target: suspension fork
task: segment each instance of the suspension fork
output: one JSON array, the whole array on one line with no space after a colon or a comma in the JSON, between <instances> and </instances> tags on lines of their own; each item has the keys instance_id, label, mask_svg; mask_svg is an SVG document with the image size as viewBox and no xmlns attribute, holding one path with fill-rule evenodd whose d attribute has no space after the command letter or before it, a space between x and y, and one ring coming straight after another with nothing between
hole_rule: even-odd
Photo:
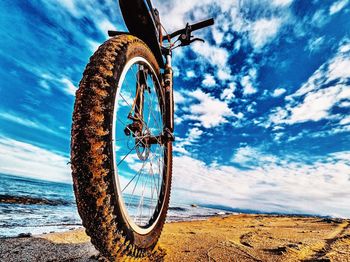
<instances>
[{"instance_id":1,"label":"suspension fork","mask_svg":"<svg viewBox=\"0 0 350 262\"><path fill-rule=\"evenodd\" d=\"M170 49L165 49L163 52L165 53L166 61L164 73L164 80L165 102L165 114L166 118L165 125L166 130L165 131L171 133L167 135L171 135L171 140L174 140L173 134L174 130L174 109L173 88L173 80L172 59L172 53Z\"/></svg>"},{"instance_id":2,"label":"suspension fork","mask_svg":"<svg viewBox=\"0 0 350 262\"><path fill-rule=\"evenodd\" d=\"M137 73L136 93L135 108L135 115L141 120L143 120L143 116L144 98L144 94L145 88L147 85L146 81L148 80L146 78L147 74L145 74L145 73L143 65L140 65L140 67Z\"/></svg>"},{"instance_id":3,"label":"suspension fork","mask_svg":"<svg viewBox=\"0 0 350 262\"><path fill-rule=\"evenodd\" d=\"M146 88L148 88L147 85L147 73L145 73L145 69L141 64L136 74L137 81L136 84L136 89L135 91L136 95L131 109L128 115L128 119L133 120L132 124L127 125L125 129L124 128L124 132L128 137L132 132L134 136L138 134L139 135L141 136L144 125L143 113L144 101L144 93Z\"/></svg>"}]
</instances>

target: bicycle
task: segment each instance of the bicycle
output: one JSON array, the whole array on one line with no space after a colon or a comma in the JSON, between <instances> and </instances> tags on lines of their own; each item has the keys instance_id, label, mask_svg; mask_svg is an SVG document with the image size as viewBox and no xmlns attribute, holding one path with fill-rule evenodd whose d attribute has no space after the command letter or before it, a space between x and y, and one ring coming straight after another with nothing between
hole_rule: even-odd
<instances>
[{"instance_id":1,"label":"bicycle","mask_svg":"<svg viewBox=\"0 0 350 262\"><path fill-rule=\"evenodd\" d=\"M215 21L211 19L191 25L187 23L185 28L163 36L163 29L157 9L153 8L150 0L118 0L123 17L129 32L108 31L110 38L94 53L86 67L76 95L73 116L71 147L71 161L73 184L78 210L87 233L95 247L108 259L115 260L121 256L143 257L155 248L164 225L169 203L172 173L172 143L174 139L174 106L173 95L172 50L178 47L186 46L194 42L203 40L192 36L193 31L212 25ZM174 37L178 37L177 41L171 42Z\"/></svg>"}]
</instances>

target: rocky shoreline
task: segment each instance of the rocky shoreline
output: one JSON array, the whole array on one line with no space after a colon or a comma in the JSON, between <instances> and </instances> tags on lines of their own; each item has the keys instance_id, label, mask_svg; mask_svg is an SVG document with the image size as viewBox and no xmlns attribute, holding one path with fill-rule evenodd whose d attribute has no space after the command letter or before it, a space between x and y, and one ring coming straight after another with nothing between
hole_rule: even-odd
<instances>
[{"instance_id":1,"label":"rocky shoreline","mask_svg":"<svg viewBox=\"0 0 350 262\"><path fill-rule=\"evenodd\" d=\"M13 204L17 204L32 205L30 204L37 205L46 205L55 206L64 205L62 206L70 205L71 203L67 201L59 199L55 200L48 199L44 198L35 198L27 196L19 196L5 195L1 195L0 193L0 203Z\"/></svg>"}]
</instances>

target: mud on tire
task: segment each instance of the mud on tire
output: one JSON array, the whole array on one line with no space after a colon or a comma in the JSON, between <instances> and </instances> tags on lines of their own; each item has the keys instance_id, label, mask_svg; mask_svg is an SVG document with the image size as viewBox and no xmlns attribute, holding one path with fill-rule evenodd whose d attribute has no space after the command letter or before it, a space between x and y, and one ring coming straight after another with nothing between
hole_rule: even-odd
<instances>
[{"instance_id":1,"label":"mud on tire","mask_svg":"<svg viewBox=\"0 0 350 262\"><path fill-rule=\"evenodd\" d=\"M144 235L139 234L132 230L125 218L118 202L118 197L114 183L115 171L113 165L112 127L114 104L119 78L126 63L135 56L141 56L151 64L155 72L159 75L160 70L155 58L147 46L138 38L128 35L121 35L110 39L100 46L92 57L84 72L83 76L76 94L73 117L71 147L71 164L74 189L78 210L87 234L91 237L91 241L98 250L109 260L114 261L123 256L142 257L152 252L157 242L164 224L169 201L172 167L172 145L169 141L166 146L166 153L167 169L163 177L163 192L160 199L163 204L162 208L158 208L159 218L152 231Z\"/></svg>"}]
</instances>

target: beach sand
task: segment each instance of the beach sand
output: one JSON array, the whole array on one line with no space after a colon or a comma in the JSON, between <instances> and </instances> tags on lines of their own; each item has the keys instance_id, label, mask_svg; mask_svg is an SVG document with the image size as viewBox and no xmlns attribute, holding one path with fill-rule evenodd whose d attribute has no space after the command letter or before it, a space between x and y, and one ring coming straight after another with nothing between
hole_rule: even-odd
<instances>
[{"instance_id":1,"label":"beach sand","mask_svg":"<svg viewBox=\"0 0 350 262\"><path fill-rule=\"evenodd\" d=\"M166 223L159 242L159 257L166 261L277 261L350 261L350 221L308 217L273 216L267 215L232 215L221 217L215 217L201 221ZM101 258L90 242L83 229L61 233L56 233L32 237L0 239L0 261L86 261L97 261ZM149 261L149 259L144 259L136 261Z\"/></svg>"}]
</instances>

